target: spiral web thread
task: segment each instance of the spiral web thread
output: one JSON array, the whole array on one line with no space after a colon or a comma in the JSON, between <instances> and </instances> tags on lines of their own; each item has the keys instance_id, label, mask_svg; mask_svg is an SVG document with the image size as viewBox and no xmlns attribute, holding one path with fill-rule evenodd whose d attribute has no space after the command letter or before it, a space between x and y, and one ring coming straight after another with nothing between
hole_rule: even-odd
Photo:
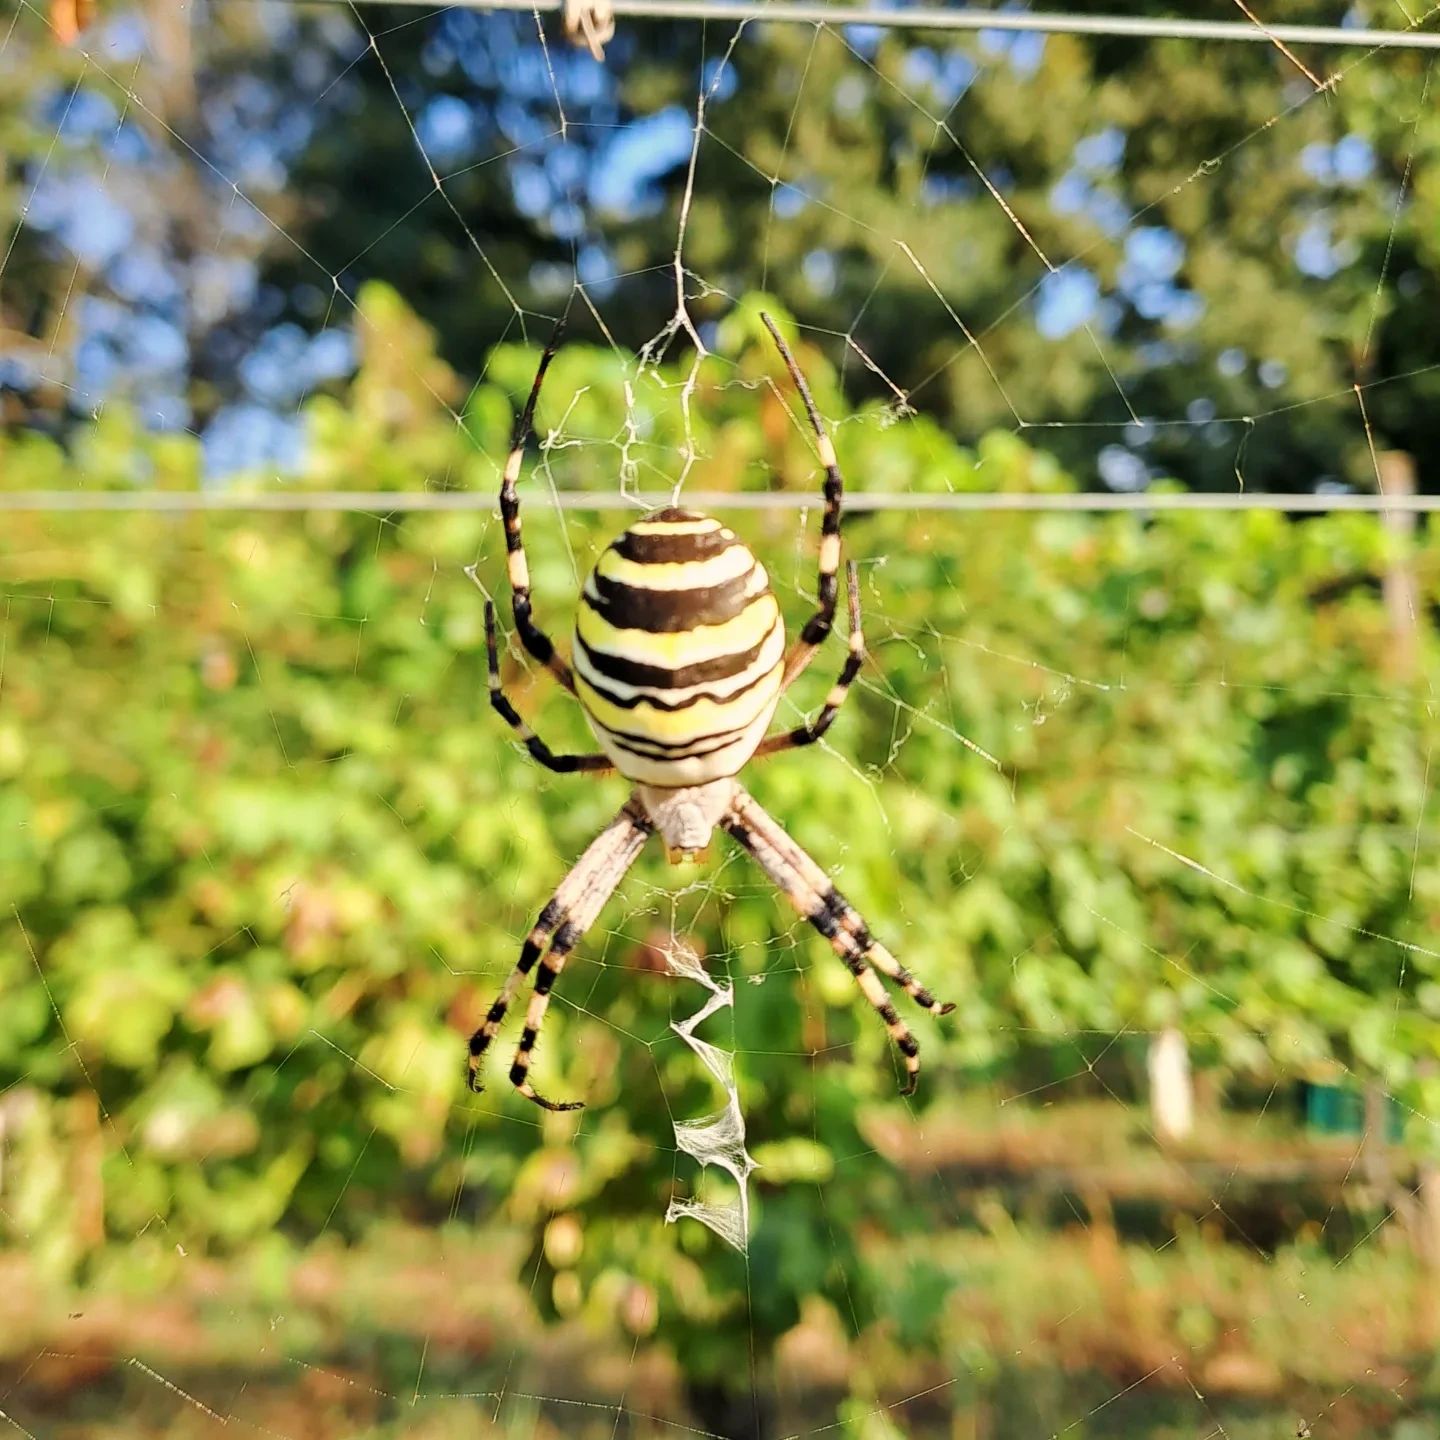
<instances>
[{"instance_id":1,"label":"spiral web thread","mask_svg":"<svg viewBox=\"0 0 1440 1440\"><path fill-rule=\"evenodd\" d=\"M614 1437L623 1425L649 1423L639 1418L647 1412L639 1395L643 1367L632 1354L628 1366L621 1356L618 1383L613 1389L596 1384L587 1396L562 1395L560 1383L543 1383L549 1377L542 1372L542 1383L528 1384L524 1367L524 1344L517 1335L510 1359L499 1373L498 1378L479 1391L467 1377L457 1386L436 1363L436 1356L445 1354L445 1331L440 1319L424 1318L414 1378L400 1377L364 1391L389 1411L413 1423L416 1413L428 1408L431 1413L443 1408L445 1414L477 1416L481 1399L494 1429L504 1421L514 1434L535 1433L525 1426L537 1424L541 1405L564 1417L565 1433L579 1433L577 1416L594 1420ZM732 1203L707 1203L701 1197L704 1192L698 1185L695 1198L672 1200L666 1212L667 1223L689 1216L711 1229L727 1243L746 1255L750 1230L749 1176L756 1166L746 1149L746 1134L734 1069L734 1055L695 1036L708 1018L729 1007L734 1014L734 985L716 982L703 967L697 955L672 942L665 950L666 964L672 976L700 982L710 992L701 1008L684 1021L672 1021L671 1030L690 1047L724 1091L724 1108L694 1120L673 1119L676 1147L700 1163L702 1183L711 1178L716 1180L716 1188L728 1192L728 1186L719 1177L706 1177L703 1172L712 1167L722 1170L736 1181L738 1195ZM936 693L943 693L938 682L946 676L946 661L939 647L947 646L958 654L980 657L977 662L990 667L1020 665L1046 677L1046 687L1023 711L1017 707L1012 727L1019 734L1032 726L1052 725L1051 733L1064 726L1067 704L1083 687L1109 689L1117 681L1123 686L1131 674L1130 658L1124 649L1112 657L1116 668L1092 669L1085 675L1047 666L1031 652L986 642L996 630L983 611L977 612L977 624L963 633L947 622L928 622L923 629L907 629L898 617L892 621L885 611L885 587L866 601L873 615L876 613L877 633L889 630L889 637L897 647L926 645L926 662L937 681ZM695 111L695 135L690 155L690 175L673 264L676 279L676 311L671 323L644 356L638 372L626 371L627 428L619 436L605 435L596 440L573 428L568 434L563 419L557 432L562 437L548 447L548 452L586 443L619 452L618 470L625 479L619 498L632 499L626 487L646 454L633 413L638 409L634 398L635 381L657 374L650 359L665 349L666 343L679 337L682 350L686 341L695 345L697 357L702 353L697 333L687 310L687 301L712 283L687 267L681 254L692 195L714 193L706 163L727 143L712 125L723 119L723 106L713 107L719 120L710 114L709 103L724 65L701 71L713 78L701 81ZM158 1360L154 1351L142 1352L140 1339L128 1341L123 1348L126 1376L139 1382L127 1398L137 1400L153 1391L151 1403L174 1405L183 1412L187 1406L194 1424L220 1424L232 1434L237 1429L273 1435L299 1434L298 1426L270 1416L265 1409L259 1386L252 1383L231 1394L224 1393L215 1376L198 1373L191 1393L188 1371L179 1356ZM1172 1355L1166 1364L1178 1379L1177 1387L1193 1394L1195 1434L1239 1437L1240 1430L1226 1430L1225 1386L1204 1368L1204 1356ZM895 714L895 730L887 765L899 768L901 755L912 733L937 730L956 745L972 746L954 725L953 718L938 704L916 708L890 691L883 680L861 681L875 702L891 705ZM971 1382L968 1368L956 1362L940 1386L931 1386L927 1377L918 1377L912 1383L873 1381L873 1409L855 1423L888 1425L887 1416L893 1414L898 1421L912 1404L937 1391L948 1394L947 1386L958 1390ZM28 581L8 571L4 576L2 642L25 605L39 605L52 614L65 608L99 603L87 598L68 598L61 588L52 584L44 569L37 572L43 579ZM1252 897L1257 903L1274 904L1257 885L1252 889L1224 872L1223 864L1207 852L1172 849L1157 837L1139 830L1128 832L1137 843L1163 852L1180 871L1205 878L1218 891ZM851 44L852 36L826 27L817 34L817 43L845 44L853 72L868 84L898 86L911 100L915 113L930 122L945 123L945 113L926 103L919 86L904 76L899 83L881 75L861 47ZM0 1433L46 1437L58 1434L54 1424L32 1418L45 1412L34 1392L33 1377L0 1393ZM1072 1423L1064 1425L1063 1430L1078 1430L1092 1423L1091 1416L1101 1415L1097 1423L1125 1424L1115 1419L1121 1402L1145 1380L1161 1374L1166 1366L1159 1363L1136 1370L1140 1381L1114 1380L1110 1390L1094 1394L1094 1406L1075 1398ZM158 115L146 111L144 99L104 50L96 47L93 59L87 55L88 66L122 95L125 105L145 113L158 132L168 134L173 151L183 152L200 164L200 157L190 151L188 143L167 127ZM1279 416L1287 406L1238 417L1227 413L1214 420L1170 415L1151 423L1193 432L1198 437L1209 437L1220 443L1226 433L1248 434L1269 416ZM1433 805L1433 769L1428 748L1419 767L1421 775L1412 828L1398 829L1392 839L1410 849L1412 879L1417 866L1423 864L1425 837L1434 833L1426 824L1427 805ZM1305 1395L1310 1414L1287 1433L1335 1434L1338 1422L1329 1412L1343 1405L1354 1384L1346 1389L1346 1375L1338 1375L1328 1404L1324 1395ZM364 1077L366 1084L397 1093L424 1083L417 1073L402 1069L392 1080L370 1069L357 1049L343 1049L326 1035L311 1031L309 1040L335 1048L345 1061ZM1103 1054L1116 1043L1116 1032L1078 1030L1084 1061L1068 1079L1085 1080L1109 1093L1110 1086L1099 1066ZM307 1357L303 1341L292 1338L284 1329L285 1316L277 1308L269 1318L270 1331L278 1336L268 1354L278 1353L284 1366L303 1376L329 1374ZM1111 915L1106 904L1089 913L1108 926L1131 936L1157 963L1184 972L1188 970L1189 956L1178 958L1151 944L1138 922ZM354 64L382 65L386 78L390 78L389 56L392 43L386 31L373 32L363 23L360 10L350 12L362 31ZM1253 1241L1237 1245L1239 1253L1250 1251L1256 1261L1268 1267L1266 1274L1274 1274L1276 1302L1292 1305L1297 1314L1308 1312L1310 1302L1302 1291L1297 1296L1286 1292L1287 1274L1273 1267L1273 1259ZM766 953L761 974L752 979L778 975L810 967L802 962L807 952L801 950L798 941L786 940ZM1333 1277L1349 1276L1354 1268L1348 1258L1332 1265L1325 1259L1304 1255L1297 1270L1307 1292ZM1209 1195L1213 1214L1227 1220L1235 1204L1236 1170L1217 1171L1218 1178L1200 1182ZM12 911L22 943L63 1029L60 1006L50 994L43 949L37 954L25 929L25 917L18 908ZM1327 395L1306 396L1303 402L1322 409L1359 403L1364 413L1365 395L1373 388L1368 382ZM399 493L386 495L383 513L409 507L410 503L436 508L454 503L455 491L434 492L412 497ZM442 202L451 203L446 188L449 178L431 161L419 134L412 129L424 177L431 186L431 192ZM996 503L991 497L903 495L896 500L910 508L942 504L950 509L962 505ZM598 1030L601 1025L616 1028L615 1019L590 1006L583 987L573 982L569 991L569 1005ZM23 33L24 26L45 24L43 6L23 0L7 33L0 34L0 52L12 36ZM764 175L779 196L791 194L787 187L798 176L789 159L788 149L783 149L778 160ZM1306 1317L1311 1346L1326 1340L1335 1348L1351 1337L1341 1337L1321 1312L1309 1312ZM933 1162L933 1185L958 1216L964 1202L950 1172L943 1170L939 1161ZM355 631L356 652L372 643L375 630L369 615L331 617L326 622L332 625L349 626ZM350 302L339 285L339 270L331 268L331 262L312 261L306 252L301 252L326 287L333 289L337 309ZM1273 116L1238 145L1237 150L1300 112L1313 99L1310 94ZM1380 1227L1362 1237L1355 1248L1361 1261L1383 1254L1388 1229ZM1404 960L1434 953L1388 932L1368 934L1389 948L1398 948ZM342 1217L352 1203L351 1181L362 1172L359 1159L336 1193L330 1215ZM1237 486L1235 496L1217 497L1215 503L1238 504L1245 495L1245 445L1243 439L1234 455ZM1059 1315L1053 1329L1064 1337L1077 1330L1085 1320L1085 1301ZM958 338L956 344L982 353L982 346L989 344L986 334L972 335L956 312L951 312ZM1231 153L1201 162L1180 188L1194 184L1202 187ZM213 176L230 184L237 208L250 200L250 188L263 199L263 188L230 180L215 170ZM1322 88L1312 93L1331 95L1352 70L1358 69L1369 57L1346 63ZM1066 420L1015 416L1015 429L1058 428L1069 423ZM812 561L810 548L800 550L797 537L797 557L803 554L803 564L798 562L781 568L802 578L799 583L809 583ZM916 250L896 236L897 252L924 280L930 279L916 257ZM520 1291L540 1295L541 1266L538 1264L520 1278ZM1301 911L1316 926L1333 927L1347 923L1327 912L1311 909ZM853 1169L864 1158L858 1155L836 1156L837 1178L848 1181ZM501 1112L480 1112L486 1125L518 1125L531 1123ZM1129 501L1127 496L1076 497L1062 503L1074 506ZM279 666L283 659L250 649L251 662L258 676L262 667ZM912 1117L917 1148L922 1159L930 1156L931 1139L919 1128L919 1117ZM583 955L576 957L595 968L607 963L594 958L602 950L603 937L597 936ZM395 117L398 124L409 124L399 83L404 75L391 82L395 91ZM5 643L0 643L0 690L9 704L13 691L7 682ZM694 436L679 455L685 469L680 478L682 484L698 452ZM1410 183L1410 166L1407 162L1393 211L1398 220ZM729 44L716 46L713 36L707 53L713 61L716 48L727 58L742 31L722 36ZM1387 245L1376 289L1376 304L1391 268L1391 246ZM836 1428L807 1419L793 1434L816 1435ZM330 1376L346 1393L358 1393L363 1386L348 1376L338 1372ZM63 1034L66 1050L73 1050L78 1060L85 1037L74 1031ZM561 106L561 87L551 74L561 134L569 123ZM1048 276L1074 262L1074 257L1057 257L1059 264L1041 256ZM707 508L714 502L691 487L684 492L687 501ZM479 261L486 261L478 236L465 225L464 232ZM1417 118L1430 94L1429 72L1418 83L1420 106L1417 108ZM625 917L632 932L649 901L649 895ZM1351 698L1369 704L1393 703L1389 694L1356 695ZM709 1433L667 1416L662 1423L691 1434ZM846 345L863 356L852 333L862 319L860 313L844 334ZM548 68L551 58L542 30L536 29L541 62ZM1332 1214L1327 1214L1319 1226L1323 1237L1327 1229L1338 1229L1343 1215L1332 1208L1336 1224L1331 1226ZM849 765L842 747L828 752L827 759L834 766ZM1303 497L1336 508L1349 498L1332 496ZM797 1069L817 1056L810 1051L799 1051L790 1056ZM1409 1117L1433 1128L1434 1118L1403 1106ZM838 1264L845 1254L836 1243L837 1227L830 1226L830 1243ZM802 90L796 94L794 114L802 114L802 106L814 103ZM447 1262L458 1282L463 1261L447 1252ZM1152 507L1179 503L1162 495L1144 497ZM816 1189L816 1202L829 1225L823 1186ZM1436 7L1428 7L1411 25L1433 20ZM184 1232L176 1232L178 1249L182 1238L186 1243L181 1255L195 1251ZM684 387L686 401L698 380L694 369ZM1154 204L1130 217L1129 226L1138 225ZM508 964L508 951L498 946L496 964ZM919 214L902 218L902 223L918 227L922 223ZM686 1413L676 1404L673 1408L657 1403L652 1408L667 1408L670 1416ZM82 1070L83 1087L86 1092L94 1091L90 1075ZM563 500L552 490L548 503L558 511ZM1059 506L1054 496L1037 496L1034 502ZM1027 951L1037 940L1043 950L1044 936L1025 937ZM426 590L419 624L427 624L425 608L431 598ZM1142 1034L1132 1024L1121 1029L1119 1036ZM523 324L525 318L517 303L512 303L517 324ZM289 238L278 222L266 219L263 223ZM377 524L377 537L389 532L388 520ZM1361 1078L1342 1065L1340 1068L1348 1080L1357 1081ZM81 1341L61 1341L68 1348L77 1348L84 1356ZM746 493L744 504L758 504L762 497ZM999 54L988 50L989 64L1002 64ZM486 1132L477 1128L476 1146L484 1146ZM761 261L762 277L768 274L768 249ZM648 1049L658 1047L647 1035L638 1041ZM284 746L280 721L275 721L276 739ZM534 149L554 137L542 136L531 143ZM1396 1010L1399 1013L1403 989L1396 987ZM1143 615L1143 598L1137 598L1134 613ZM1193 983L1202 984L1203 969L1196 970ZM14 639L10 641L11 665L17 652ZM830 964L828 957L816 958L816 967ZM847 1303L850 1285L849 1275L843 1277ZM857 1331L861 1328L852 1309L849 1317ZM1019 505L1018 497L1006 497L1005 503ZM137 72L149 61L135 59ZM467 1105L465 1120L469 1123L474 1112ZM1026 1096L1015 1096L1015 1112ZM462 1193L457 1189L455 1207L458 1212ZM904 395L896 388L897 402L904 404ZM1025 952L1017 954L1011 965L1021 962ZM1261 1117L1272 1107L1268 1096ZM0 255L0 273L5 269L5 256ZM314 497L306 497L307 506L316 506ZM916 1165L922 1179L927 1173L923 1166ZM317 1418L312 1412L305 1425L313 1424ZM37 178L46 170L43 162L37 171ZM1372 336L1367 335L1365 345L1369 351ZM152 1228L152 1221L145 1219L144 1229ZM909 928L914 929L914 918L908 916ZM1415 505L1423 504L1427 497L1418 497ZM806 943L814 950L813 941L806 935ZM487 269L498 284L500 276ZM621 937L618 927L608 933ZM81 1320L74 1316L76 1334ZM507 939L518 942L518 932ZM1105 1414L1106 1407L1115 1404L1115 1409ZM715 894L715 882L706 882ZM1078 670L1082 662L1070 662ZM912 765L912 773L918 772L918 764ZM455 421L461 423L461 416L455 413ZM1253 1122L1258 1135L1259 1120ZM787 584L784 574L778 583ZM541 472L548 475L548 463ZM299 759L296 763L317 763ZM1357 1177L1360 1175L1357 1150ZM1399 974L1404 979L1403 962ZM943 297L936 291L937 303ZM1134 677L1129 684L1145 677ZM919 1189L921 1180L912 1182ZM794 584L789 587L794 599Z\"/></svg>"}]
</instances>

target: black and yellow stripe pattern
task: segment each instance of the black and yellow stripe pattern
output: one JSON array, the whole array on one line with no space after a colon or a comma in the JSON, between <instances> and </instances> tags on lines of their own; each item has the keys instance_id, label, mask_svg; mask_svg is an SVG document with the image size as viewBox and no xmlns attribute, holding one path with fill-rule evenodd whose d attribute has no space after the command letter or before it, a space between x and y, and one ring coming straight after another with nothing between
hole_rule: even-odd
<instances>
[{"instance_id":1,"label":"black and yellow stripe pattern","mask_svg":"<svg viewBox=\"0 0 1440 1440\"><path fill-rule=\"evenodd\" d=\"M834 448L803 375L773 319L761 314L803 403L825 478L818 562L817 605L788 655L779 611L764 568L732 532L715 519L680 509L663 509L636 522L604 552L583 589L569 664L534 620L517 485L541 385L559 342L560 326L547 346L517 424L499 495L516 631L524 648L582 702L604 754L558 754L536 734L504 693L493 603L486 596L485 628L490 702L538 763L557 773L618 771L638 783L628 802L563 880L526 935L517 964L469 1042L469 1085L480 1092L482 1062L527 977L536 976L510 1078L520 1094L549 1110L576 1110L581 1102L555 1102L536 1092L528 1077L552 991L569 956L651 836L658 831L673 859L705 844L714 826L722 827L750 854L802 917L824 936L849 969L904 1059L904 1094L913 1093L920 1066L918 1042L893 1005L884 981L896 983L918 1006L938 1016L950 1012L875 937L823 871L733 778L749 759L812 744L826 734L866 660L855 565L846 568L850 623L847 658L822 708L813 719L767 740L763 737L781 694L804 671L832 630L838 601L843 483Z\"/></svg>"},{"instance_id":2,"label":"black and yellow stripe pattern","mask_svg":"<svg viewBox=\"0 0 1440 1440\"><path fill-rule=\"evenodd\" d=\"M602 748L624 776L644 784L668 788L697 785L736 774L760 744L778 701L785 667L783 623L764 568L737 536L717 520L679 508L652 513L629 528L604 552L585 585L577 616L572 663L577 693Z\"/></svg>"}]
</instances>

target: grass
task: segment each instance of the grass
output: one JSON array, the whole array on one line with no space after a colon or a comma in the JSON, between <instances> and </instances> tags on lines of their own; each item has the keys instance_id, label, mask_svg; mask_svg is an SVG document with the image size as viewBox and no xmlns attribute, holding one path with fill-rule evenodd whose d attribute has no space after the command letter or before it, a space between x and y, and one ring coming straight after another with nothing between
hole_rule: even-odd
<instances>
[{"instance_id":1,"label":"grass","mask_svg":"<svg viewBox=\"0 0 1440 1440\"><path fill-rule=\"evenodd\" d=\"M1439 1393L1440 1294L1405 1246L1380 1235L1339 1263L1315 1245L1289 1245L1271 1256L1220 1241L1196 1224L1163 1248L1124 1242L1106 1222L1035 1232L997 1203L980 1204L978 1222L920 1240L867 1243L864 1263L892 1280L889 1312L852 1341L841 1316L818 1300L758 1368L757 1386L737 1375L736 1396L763 1409L761 1434L807 1434L846 1416L840 1435L985 1435L1285 1436L1285 1416L1309 1417L1315 1436L1386 1436L1402 1419L1432 1424ZM350 1247L324 1239L297 1253L277 1239L237 1261L185 1256L151 1236L99 1254L85 1283L47 1282L20 1252L0 1255L0 1287L10 1299L0 1320L0 1407L22 1435L177 1437L248 1429L310 1440L450 1435L662 1436L698 1421L660 1326L641 1340L614 1324L597 1328L592 1310L547 1326L523 1283L522 1237L449 1228L389 1227Z\"/></svg>"}]
</instances>

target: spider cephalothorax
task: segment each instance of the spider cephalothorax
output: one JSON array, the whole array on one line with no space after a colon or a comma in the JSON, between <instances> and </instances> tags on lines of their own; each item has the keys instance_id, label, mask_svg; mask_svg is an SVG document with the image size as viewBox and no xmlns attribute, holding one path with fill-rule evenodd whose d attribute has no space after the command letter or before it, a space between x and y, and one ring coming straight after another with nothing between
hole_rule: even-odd
<instances>
[{"instance_id":1,"label":"spider cephalothorax","mask_svg":"<svg viewBox=\"0 0 1440 1440\"><path fill-rule=\"evenodd\" d=\"M904 1057L910 1094L919 1072L918 1044L891 1004L877 970L933 1014L949 1012L882 946L820 868L746 792L734 777L749 759L812 743L828 729L865 658L855 568L847 567L850 634L845 664L819 715L793 730L765 739L777 702L832 630L837 602L842 481L833 449L801 373L771 319L762 316L796 384L815 434L825 480L817 608L787 655L780 613L763 566L729 529L711 517L672 507L641 518L607 547L585 584L576 620L572 670L533 622L516 484L536 402L559 336L547 347L517 426L500 493L516 628L526 649L578 698L605 754L556 756L521 719L501 689L493 604L485 612L491 701L538 762L557 772L617 770L636 784L627 803L566 876L528 934L513 974L470 1041L469 1084L479 1091L481 1062L519 986L539 961L539 972L510 1078L523 1095L550 1109L579 1109L578 1102L555 1104L536 1093L528 1079L530 1061L553 986L571 950L596 918L651 834L659 833L672 859L702 851L718 826L734 837L844 960Z\"/></svg>"}]
</instances>

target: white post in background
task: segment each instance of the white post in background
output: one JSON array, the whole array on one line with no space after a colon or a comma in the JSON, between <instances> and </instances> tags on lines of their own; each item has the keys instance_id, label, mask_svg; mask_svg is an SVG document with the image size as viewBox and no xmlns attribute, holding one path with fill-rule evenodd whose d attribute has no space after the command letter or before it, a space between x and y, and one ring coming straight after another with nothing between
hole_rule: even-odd
<instances>
[{"instance_id":1,"label":"white post in background","mask_svg":"<svg viewBox=\"0 0 1440 1440\"><path fill-rule=\"evenodd\" d=\"M1147 1054L1147 1064L1153 1132L1162 1143L1178 1142L1188 1138L1193 1129L1194 1117L1193 1085L1187 1045L1182 1032L1175 1026L1167 1026L1151 1037Z\"/></svg>"}]
</instances>

